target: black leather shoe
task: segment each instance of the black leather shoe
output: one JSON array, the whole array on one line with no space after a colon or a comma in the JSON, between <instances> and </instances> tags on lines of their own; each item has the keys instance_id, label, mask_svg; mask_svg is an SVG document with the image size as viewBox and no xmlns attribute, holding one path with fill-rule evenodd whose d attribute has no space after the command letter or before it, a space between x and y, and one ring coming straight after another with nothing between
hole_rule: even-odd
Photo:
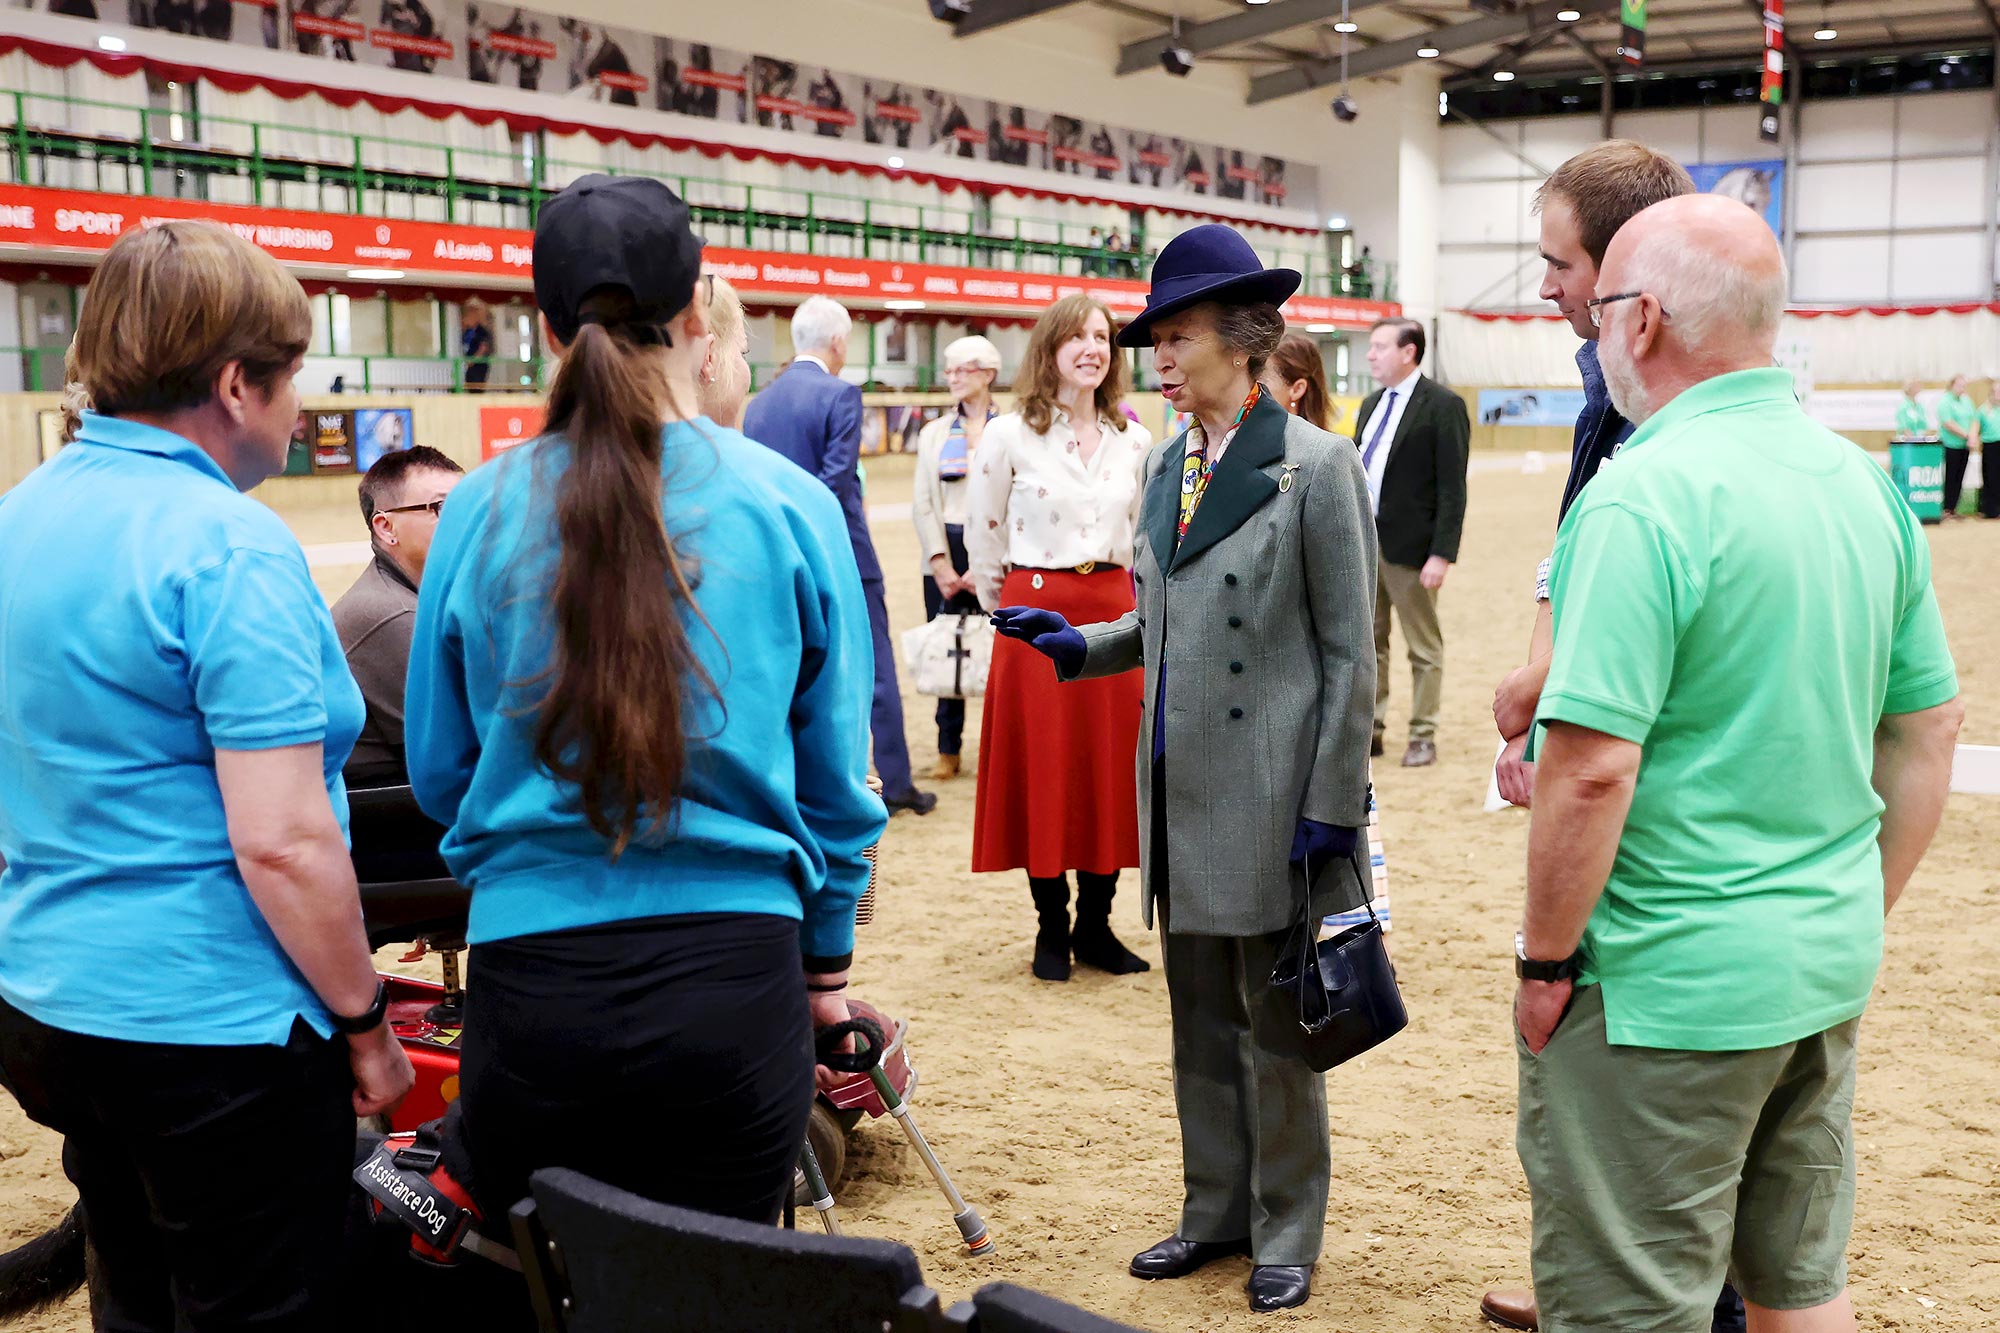
<instances>
[{"instance_id":1,"label":"black leather shoe","mask_svg":"<svg viewBox=\"0 0 2000 1333\"><path fill-rule=\"evenodd\" d=\"M1252 1311L1267 1312L1296 1307L1304 1303L1310 1294L1311 1266L1259 1265L1254 1267L1246 1286Z\"/></svg>"},{"instance_id":2,"label":"black leather shoe","mask_svg":"<svg viewBox=\"0 0 2000 1333\"><path fill-rule=\"evenodd\" d=\"M1217 1259L1249 1255L1250 1243L1248 1239L1219 1242L1196 1242L1172 1236L1135 1256L1129 1266L1130 1273L1139 1278L1151 1280L1172 1279L1187 1276Z\"/></svg>"},{"instance_id":3,"label":"black leather shoe","mask_svg":"<svg viewBox=\"0 0 2000 1333\"><path fill-rule=\"evenodd\" d=\"M912 788L909 792L893 796L885 796L884 803L892 815L899 810L908 810L917 815L926 815L936 809L937 797L932 793Z\"/></svg>"},{"instance_id":4,"label":"black leather shoe","mask_svg":"<svg viewBox=\"0 0 2000 1333\"><path fill-rule=\"evenodd\" d=\"M1369 752L1371 758L1383 757L1385 753L1385 743L1383 738L1378 736L1372 739Z\"/></svg>"}]
</instances>

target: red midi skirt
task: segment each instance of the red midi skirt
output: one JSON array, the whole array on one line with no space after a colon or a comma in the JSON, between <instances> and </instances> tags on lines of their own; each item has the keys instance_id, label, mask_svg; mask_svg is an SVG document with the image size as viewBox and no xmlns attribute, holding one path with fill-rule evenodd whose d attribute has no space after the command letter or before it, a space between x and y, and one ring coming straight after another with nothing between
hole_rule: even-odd
<instances>
[{"instance_id":1,"label":"red midi skirt","mask_svg":"<svg viewBox=\"0 0 2000 1333\"><path fill-rule=\"evenodd\" d=\"M971 869L978 872L1024 869L1033 877L1053 877L1075 869L1100 874L1139 866L1135 768L1143 699L1143 672L1136 669L1113 677L1060 683L1052 661L1019 640L996 638L984 701ZM1089 572L1016 570L1007 577L999 603L1052 609L1077 626L1117 619L1134 608L1132 579L1125 569L1105 568Z\"/></svg>"}]
</instances>

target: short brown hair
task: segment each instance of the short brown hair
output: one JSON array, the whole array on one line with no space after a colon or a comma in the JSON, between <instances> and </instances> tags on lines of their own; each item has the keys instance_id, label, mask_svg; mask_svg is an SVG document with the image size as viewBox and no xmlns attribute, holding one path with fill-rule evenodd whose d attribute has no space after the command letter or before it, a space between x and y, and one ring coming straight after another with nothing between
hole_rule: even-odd
<instances>
[{"instance_id":1,"label":"short brown hair","mask_svg":"<svg viewBox=\"0 0 2000 1333\"><path fill-rule=\"evenodd\" d=\"M1427 337L1424 327L1419 321L1406 317L1391 317L1376 320L1370 329L1371 335L1375 331L1386 327L1396 330L1396 347L1414 347L1416 351L1416 365L1421 366L1427 351Z\"/></svg>"},{"instance_id":2,"label":"short brown hair","mask_svg":"<svg viewBox=\"0 0 2000 1333\"><path fill-rule=\"evenodd\" d=\"M1034 327L1016 379L1017 408L1029 430L1042 435L1051 425L1061 386L1055 355L1066 342L1083 331L1091 311L1102 313L1114 338L1118 326L1107 305L1080 292L1058 300L1044 312ZM1108 348L1109 368L1095 395L1096 409L1102 418L1118 419L1126 387L1126 362L1115 342Z\"/></svg>"},{"instance_id":3,"label":"short brown hair","mask_svg":"<svg viewBox=\"0 0 2000 1333\"><path fill-rule=\"evenodd\" d=\"M300 284L266 253L226 228L207 222L171 221L125 233L110 249L88 286L75 340L77 375L99 412L110 414L169 411L201 405L210 398L216 377L227 364L240 361L251 384L265 393L308 347L313 329L310 307Z\"/></svg>"},{"instance_id":4,"label":"short brown hair","mask_svg":"<svg viewBox=\"0 0 2000 1333\"><path fill-rule=\"evenodd\" d=\"M1632 140L1616 139L1604 141L1566 160L1536 191L1533 208L1539 214L1552 197L1567 203L1574 212L1583 246L1594 264L1600 264L1615 233L1636 214L1663 200L1697 192L1689 173L1670 157Z\"/></svg>"}]
</instances>

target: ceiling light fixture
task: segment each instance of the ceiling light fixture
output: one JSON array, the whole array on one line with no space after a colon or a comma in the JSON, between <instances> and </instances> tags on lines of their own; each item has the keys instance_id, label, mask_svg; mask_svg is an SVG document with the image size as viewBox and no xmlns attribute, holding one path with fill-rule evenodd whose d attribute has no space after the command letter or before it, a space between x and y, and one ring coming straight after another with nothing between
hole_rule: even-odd
<instances>
[{"instance_id":1,"label":"ceiling light fixture","mask_svg":"<svg viewBox=\"0 0 2000 1333\"><path fill-rule=\"evenodd\" d=\"M1335 27L1339 33L1340 48L1339 52L1341 92L1330 103L1330 110L1338 122L1345 124L1354 122L1360 114L1358 102L1352 97L1349 85L1349 35L1358 26L1352 23L1348 0L1342 0L1340 18Z\"/></svg>"},{"instance_id":2,"label":"ceiling light fixture","mask_svg":"<svg viewBox=\"0 0 2000 1333\"><path fill-rule=\"evenodd\" d=\"M346 276L351 279L364 280L396 280L405 277L405 271L391 268L364 268L347 269Z\"/></svg>"},{"instance_id":3,"label":"ceiling light fixture","mask_svg":"<svg viewBox=\"0 0 2000 1333\"><path fill-rule=\"evenodd\" d=\"M1433 59L1438 58L1441 54L1440 49L1430 46L1425 46L1417 50L1416 54L1421 59Z\"/></svg>"},{"instance_id":4,"label":"ceiling light fixture","mask_svg":"<svg viewBox=\"0 0 2000 1333\"><path fill-rule=\"evenodd\" d=\"M1341 231L1347 229L1348 221L1344 215L1336 215L1329 218L1326 225L1329 231Z\"/></svg>"},{"instance_id":5,"label":"ceiling light fixture","mask_svg":"<svg viewBox=\"0 0 2000 1333\"><path fill-rule=\"evenodd\" d=\"M970 6L967 0L930 0L929 8L933 18L956 27L970 12Z\"/></svg>"},{"instance_id":6,"label":"ceiling light fixture","mask_svg":"<svg viewBox=\"0 0 2000 1333\"><path fill-rule=\"evenodd\" d=\"M125 40L116 36L103 35L96 40L100 49L109 52L123 52L128 48Z\"/></svg>"},{"instance_id":7,"label":"ceiling light fixture","mask_svg":"<svg viewBox=\"0 0 2000 1333\"><path fill-rule=\"evenodd\" d=\"M1557 21L1568 23L1579 21L1582 16L1579 10L1570 8L1558 11L1555 16Z\"/></svg>"},{"instance_id":8,"label":"ceiling light fixture","mask_svg":"<svg viewBox=\"0 0 2000 1333\"><path fill-rule=\"evenodd\" d=\"M1313 323L1305 326L1305 330L1309 333L1320 334L1337 332L1337 327L1329 323Z\"/></svg>"},{"instance_id":9,"label":"ceiling light fixture","mask_svg":"<svg viewBox=\"0 0 2000 1333\"><path fill-rule=\"evenodd\" d=\"M1181 29L1179 17L1176 13L1172 23L1171 42L1161 53L1159 60L1163 69L1171 76L1185 78L1194 66L1194 53L1181 44Z\"/></svg>"},{"instance_id":10,"label":"ceiling light fixture","mask_svg":"<svg viewBox=\"0 0 2000 1333\"><path fill-rule=\"evenodd\" d=\"M1493 76L1496 82L1510 82L1514 80L1516 76L1512 71L1503 70L1496 72Z\"/></svg>"},{"instance_id":11,"label":"ceiling light fixture","mask_svg":"<svg viewBox=\"0 0 2000 1333\"><path fill-rule=\"evenodd\" d=\"M884 307L889 310L901 311L923 310L926 304L923 300L906 299L892 299L883 301Z\"/></svg>"},{"instance_id":12,"label":"ceiling light fixture","mask_svg":"<svg viewBox=\"0 0 2000 1333\"><path fill-rule=\"evenodd\" d=\"M904 159L900 156L891 155L887 160L887 166L892 170L900 170L904 167L905 163Z\"/></svg>"},{"instance_id":13,"label":"ceiling light fixture","mask_svg":"<svg viewBox=\"0 0 2000 1333\"><path fill-rule=\"evenodd\" d=\"M1814 39L1822 41L1830 41L1836 39L1838 35L1837 30L1831 27L1822 26L1814 32Z\"/></svg>"},{"instance_id":14,"label":"ceiling light fixture","mask_svg":"<svg viewBox=\"0 0 2000 1333\"><path fill-rule=\"evenodd\" d=\"M1358 24L1350 20L1343 20L1334 24L1334 32L1345 34L1358 32Z\"/></svg>"},{"instance_id":15,"label":"ceiling light fixture","mask_svg":"<svg viewBox=\"0 0 2000 1333\"><path fill-rule=\"evenodd\" d=\"M1817 41L1830 41L1837 38L1838 32L1831 19L1830 10L1830 0L1823 0L1821 21L1813 36Z\"/></svg>"}]
</instances>

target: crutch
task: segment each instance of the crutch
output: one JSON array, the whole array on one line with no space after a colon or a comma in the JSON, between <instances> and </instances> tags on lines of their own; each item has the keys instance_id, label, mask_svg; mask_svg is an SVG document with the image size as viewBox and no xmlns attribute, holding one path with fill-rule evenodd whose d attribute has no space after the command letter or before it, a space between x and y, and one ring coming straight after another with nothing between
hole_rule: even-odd
<instances>
[{"instance_id":1,"label":"crutch","mask_svg":"<svg viewBox=\"0 0 2000 1333\"><path fill-rule=\"evenodd\" d=\"M904 1131L953 1209L953 1217L971 1257L986 1257L995 1253L995 1246L979 1213L963 1199L915 1122L908 1107L880 1066L880 1055L888 1044L880 1026L863 1017L826 1028L818 1037L818 1061L839 1072L867 1072L882 1102ZM839 1043L848 1035L855 1035L864 1043L858 1051L849 1054L838 1050Z\"/></svg>"},{"instance_id":2,"label":"crutch","mask_svg":"<svg viewBox=\"0 0 2000 1333\"><path fill-rule=\"evenodd\" d=\"M799 1165L804 1174L812 1203L827 1234L837 1236L844 1234L835 1216L835 1204L814 1150L809 1140L802 1145Z\"/></svg>"}]
</instances>

